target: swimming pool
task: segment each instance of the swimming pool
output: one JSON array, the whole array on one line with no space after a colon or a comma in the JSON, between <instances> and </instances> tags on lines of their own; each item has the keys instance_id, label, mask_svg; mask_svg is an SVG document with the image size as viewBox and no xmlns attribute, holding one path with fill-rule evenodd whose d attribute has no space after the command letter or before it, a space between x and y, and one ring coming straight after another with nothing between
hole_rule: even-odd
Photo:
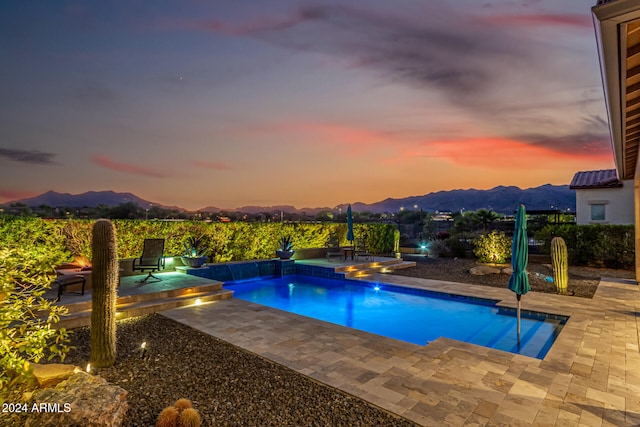
<instances>
[{"instance_id":1,"label":"swimming pool","mask_svg":"<svg viewBox=\"0 0 640 427\"><path fill-rule=\"evenodd\" d=\"M233 290L236 298L348 327L420 345L424 345L440 337L445 337L541 359L545 356L566 322L566 317L523 312L519 344L517 339L515 310L496 307L497 300L470 298L390 285L344 280L336 280L298 275L280 277L225 284L225 288Z\"/></svg>"}]
</instances>

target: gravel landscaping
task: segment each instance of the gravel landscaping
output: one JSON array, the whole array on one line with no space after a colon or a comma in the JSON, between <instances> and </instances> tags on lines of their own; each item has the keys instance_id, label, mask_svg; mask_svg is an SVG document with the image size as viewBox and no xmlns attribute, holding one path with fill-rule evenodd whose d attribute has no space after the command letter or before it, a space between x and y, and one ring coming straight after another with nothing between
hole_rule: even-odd
<instances>
[{"instance_id":1,"label":"gravel landscaping","mask_svg":"<svg viewBox=\"0 0 640 427\"><path fill-rule=\"evenodd\" d=\"M474 259L460 258L429 258L423 255L404 255L403 259L416 262L416 267L393 271L393 274L405 276L448 281L498 287L506 287L510 276L506 274L493 274L478 276L469 273L470 268L479 265ZM634 272L626 270L619 270L569 266L568 295L580 297L592 298L602 277L611 277L629 279L634 279ZM544 278L553 275L550 264L529 263L527 270L529 274L531 291L538 292L556 293L556 285Z\"/></svg>"},{"instance_id":2,"label":"gravel landscaping","mask_svg":"<svg viewBox=\"0 0 640 427\"><path fill-rule=\"evenodd\" d=\"M275 363L157 314L119 321L117 327L117 345L118 357L114 367L100 370L99 374L108 381L127 390L129 407L124 426L153 426L161 410L183 397L191 400L194 408L200 412L204 426L414 426L411 422L397 417L370 404ZM65 362L85 366L89 356L89 327L73 330L73 343L77 348L65 358ZM143 360L140 356L140 344L147 341L148 354Z\"/></svg>"}]
</instances>

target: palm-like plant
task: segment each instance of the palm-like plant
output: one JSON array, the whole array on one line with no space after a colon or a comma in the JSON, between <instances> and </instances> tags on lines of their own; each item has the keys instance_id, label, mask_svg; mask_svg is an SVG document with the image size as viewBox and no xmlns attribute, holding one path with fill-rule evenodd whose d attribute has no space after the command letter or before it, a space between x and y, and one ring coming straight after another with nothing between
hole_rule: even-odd
<instances>
[{"instance_id":1,"label":"palm-like plant","mask_svg":"<svg viewBox=\"0 0 640 427\"><path fill-rule=\"evenodd\" d=\"M454 229L462 234L466 231L470 231L472 223L473 223L472 218L472 212L466 211L468 212L460 213L456 212L452 214L454 225Z\"/></svg>"},{"instance_id":2,"label":"palm-like plant","mask_svg":"<svg viewBox=\"0 0 640 427\"><path fill-rule=\"evenodd\" d=\"M291 251L293 248L293 242L291 236L287 235L288 236L282 236L280 240L280 249L278 250L285 251Z\"/></svg>"},{"instance_id":3,"label":"palm-like plant","mask_svg":"<svg viewBox=\"0 0 640 427\"><path fill-rule=\"evenodd\" d=\"M473 213L472 219L474 223L482 225L482 231L485 232L487 231L487 227L496 220L500 218L500 215L496 213L492 210L483 209L479 209Z\"/></svg>"},{"instance_id":4,"label":"palm-like plant","mask_svg":"<svg viewBox=\"0 0 640 427\"><path fill-rule=\"evenodd\" d=\"M202 257L206 255L207 246L203 245L203 241L202 239L191 236L184 242L185 254L184 256L192 258Z\"/></svg>"}]
</instances>

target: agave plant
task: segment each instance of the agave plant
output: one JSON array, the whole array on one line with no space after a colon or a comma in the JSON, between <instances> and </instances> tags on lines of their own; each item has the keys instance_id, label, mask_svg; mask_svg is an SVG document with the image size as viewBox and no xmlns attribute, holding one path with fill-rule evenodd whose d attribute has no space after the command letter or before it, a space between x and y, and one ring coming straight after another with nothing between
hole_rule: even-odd
<instances>
[{"instance_id":1,"label":"agave plant","mask_svg":"<svg viewBox=\"0 0 640 427\"><path fill-rule=\"evenodd\" d=\"M291 251L293 248L293 244L291 236L287 235L288 236L282 236L280 240L280 246L279 250L284 251Z\"/></svg>"},{"instance_id":2,"label":"agave plant","mask_svg":"<svg viewBox=\"0 0 640 427\"><path fill-rule=\"evenodd\" d=\"M184 242L185 253L185 257L195 258L205 256L208 248L203 243L202 239L198 238L192 236L188 238L186 242Z\"/></svg>"}]
</instances>

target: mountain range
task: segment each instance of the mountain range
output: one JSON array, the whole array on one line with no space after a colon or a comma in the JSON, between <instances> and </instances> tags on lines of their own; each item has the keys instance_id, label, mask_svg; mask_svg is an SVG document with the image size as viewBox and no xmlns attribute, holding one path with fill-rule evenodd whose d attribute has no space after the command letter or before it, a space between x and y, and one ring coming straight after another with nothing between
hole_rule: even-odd
<instances>
[{"instance_id":1,"label":"mountain range","mask_svg":"<svg viewBox=\"0 0 640 427\"><path fill-rule=\"evenodd\" d=\"M370 204L358 202L351 203L352 209L357 212L368 211L376 213L397 212L403 209L413 210L418 209L431 212L440 211L471 211L483 208L492 210L499 213L512 213L521 202L530 210L560 209L575 212L575 191L570 189L568 185L555 185L548 184L524 190L514 186L499 186L488 190L462 189L435 192L423 195L395 199L390 198ZM9 203L21 203L29 206L74 207L72 208L95 207L99 205L114 206L131 202L145 209L156 206L168 209L185 210L175 206L167 206L142 199L131 193L119 193L111 191L91 191L75 195L50 191L35 197L18 200ZM224 209L210 206L197 210L206 212L237 211L252 214L263 212L271 212L304 213L311 216L324 211L346 211L348 204L344 203L332 208L325 207L309 208L298 208L288 205L266 206L245 206L233 209Z\"/></svg>"},{"instance_id":2,"label":"mountain range","mask_svg":"<svg viewBox=\"0 0 640 427\"><path fill-rule=\"evenodd\" d=\"M99 205L104 205L110 207L128 203L132 203L146 209L151 208L151 206L159 206L166 209L173 209L184 210L175 206L166 206L145 200L131 193L120 193L112 191L91 191L79 194L61 193L53 191L49 191L35 197L22 199L6 203L6 205L13 203L21 203L33 207L44 205L54 207L69 207L73 208L96 207Z\"/></svg>"},{"instance_id":3,"label":"mountain range","mask_svg":"<svg viewBox=\"0 0 640 427\"><path fill-rule=\"evenodd\" d=\"M514 213L519 204L524 204L528 210L544 210L555 209L575 211L576 202L575 197L575 190L571 190L568 185L555 185L547 184L538 187L523 189L513 186L499 186L488 190L462 189L435 192L419 196L413 196L397 199L390 198L372 204L352 203L352 209L356 211L389 212L397 212L402 209L421 209L425 211L474 211L480 209L490 209L499 213ZM347 205L340 205L339 208L345 210Z\"/></svg>"}]
</instances>

